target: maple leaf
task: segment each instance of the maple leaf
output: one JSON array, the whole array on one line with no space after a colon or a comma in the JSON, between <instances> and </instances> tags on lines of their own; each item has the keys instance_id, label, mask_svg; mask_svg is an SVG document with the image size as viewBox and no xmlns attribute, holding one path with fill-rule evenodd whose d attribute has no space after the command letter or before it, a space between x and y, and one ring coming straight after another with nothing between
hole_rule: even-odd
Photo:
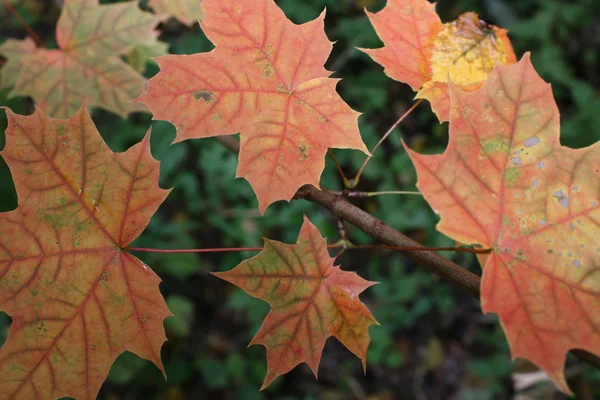
<instances>
[{"instance_id":1,"label":"maple leaf","mask_svg":"<svg viewBox=\"0 0 600 400\"><path fill-rule=\"evenodd\" d=\"M166 15L170 17L172 16L176 18L182 23L186 25L190 25L203 20L203 15L201 7L201 0L149 0L148 5L158 14Z\"/></svg>"},{"instance_id":2,"label":"maple leaf","mask_svg":"<svg viewBox=\"0 0 600 400\"><path fill-rule=\"evenodd\" d=\"M32 116L19 116L7 110L6 148L0 153L10 167L18 195L18 209L0 214L0 309L13 318L6 343L0 349L0 399L49 399L67 396L83 399L94 399L117 356L127 350L153 362L164 372L159 350L166 339L162 320L171 315L158 289L160 278L138 259L122 250L140 234L169 192L158 187L159 164L150 154L149 136L123 154L114 154L103 141L83 105L69 120L52 119L38 109Z\"/></svg>"},{"instance_id":3,"label":"maple leaf","mask_svg":"<svg viewBox=\"0 0 600 400\"><path fill-rule=\"evenodd\" d=\"M277 377L286 373L302 362L306 362L316 377L325 342L330 336L334 336L361 360L366 371L367 349L370 341L368 327L377 323L368 309L358 298L359 294L376 283L365 280L355 273L344 271L333 265L334 259L329 256L326 242L314 225L305 217L296 244L290 245L264 238L264 249L256 256L244 261L232 270L213 274L218 277L238 286L250 295L267 301L273 307L250 344L260 344L266 346L268 370L261 391Z\"/></svg>"},{"instance_id":4,"label":"maple leaf","mask_svg":"<svg viewBox=\"0 0 600 400\"><path fill-rule=\"evenodd\" d=\"M476 13L470 12L460 15L457 20L443 25L435 10L435 5L426 0L388 0L386 7L377 13L366 12L377 33L386 46L378 49L360 49L384 67L384 72L392 79L409 84L414 91L418 91L416 98L422 98L429 101L440 122L448 121L449 117L450 102L447 83L451 81L465 91L473 91L480 87L496 64L512 64L517 61L506 31L481 21Z\"/></svg>"},{"instance_id":5,"label":"maple leaf","mask_svg":"<svg viewBox=\"0 0 600 400\"><path fill-rule=\"evenodd\" d=\"M206 35L217 47L210 52L191 55L171 55L157 58L161 71L149 81L147 91L136 100L145 104L157 119L167 120L177 127L177 141L188 139L241 133L241 144L237 177L243 177L249 181L258 198L260 211L264 212L268 205L278 200L289 200L300 186L308 183L319 187L319 179L324 167L324 157L328 148L352 148L368 152L360 137L357 121L359 113L352 110L334 90L338 80L329 78L330 73L323 66L333 46L324 33L324 13L317 19L302 25L294 25L271 0L204 0L202 4L205 17L201 27Z\"/></svg>"},{"instance_id":6,"label":"maple leaf","mask_svg":"<svg viewBox=\"0 0 600 400\"><path fill-rule=\"evenodd\" d=\"M418 186L429 203L442 217L437 229L461 243L477 244L492 249L483 266L481 297L483 311L498 313L514 357L524 357L545 370L563 391L569 392L562 369L569 349L580 348L600 356L600 250L597 240L600 236L600 147L598 143L584 149L572 149L561 146L559 140L559 113L550 88L537 74L527 53L517 65L496 67L482 88L468 94L450 85L452 108L448 149L441 155L425 156L409 151L418 173Z\"/></svg>"},{"instance_id":7,"label":"maple leaf","mask_svg":"<svg viewBox=\"0 0 600 400\"><path fill-rule=\"evenodd\" d=\"M35 42L30 38L25 38L24 40L12 39L6 40L0 47L0 54L7 58L7 62L0 70L0 89L10 87L15 85L19 73L22 68L21 60L33 53L36 49Z\"/></svg>"},{"instance_id":8,"label":"maple leaf","mask_svg":"<svg viewBox=\"0 0 600 400\"><path fill-rule=\"evenodd\" d=\"M142 12L134 1L100 6L97 0L65 0L62 12L57 25L56 37L59 49L38 49L29 56L21 59L22 69L10 96L31 96L39 107L45 110L51 117L68 118L74 113L85 98L88 105L100 107L124 116L132 112L146 110L142 105L128 103L129 99L136 97L143 91L146 79L119 58L136 43L144 42L158 34L153 29L161 19L150 13Z\"/></svg>"}]
</instances>

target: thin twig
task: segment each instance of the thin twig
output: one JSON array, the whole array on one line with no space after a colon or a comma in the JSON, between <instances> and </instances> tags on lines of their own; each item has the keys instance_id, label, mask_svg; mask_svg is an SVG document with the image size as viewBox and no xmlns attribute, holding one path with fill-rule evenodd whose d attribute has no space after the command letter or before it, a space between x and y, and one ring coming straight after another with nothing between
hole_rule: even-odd
<instances>
[{"instance_id":1,"label":"thin twig","mask_svg":"<svg viewBox=\"0 0 600 400\"><path fill-rule=\"evenodd\" d=\"M373 156L375 152L380 146L383 142L393 131L417 106L424 100L420 98L416 103L403 114L388 130L370 152L372 154L367 157L358 172L354 178L351 182L353 186L350 187L355 187L359 182L361 176L366 166L370 160Z\"/></svg>"},{"instance_id":2,"label":"thin twig","mask_svg":"<svg viewBox=\"0 0 600 400\"><path fill-rule=\"evenodd\" d=\"M349 182L342 169L341 166L337 160L331 149L328 149L328 154L333 161L338 171L339 176L342 180L344 187L347 187L348 183Z\"/></svg>"},{"instance_id":3,"label":"thin twig","mask_svg":"<svg viewBox=\"0 0 600 400\"><path fill-rule=\"evenodd\" d=\"M415 195L422 196L422 193L415 191L389 191L371 192L351 191L347 192L341 191L326 191L329 193L334 195L341 196L359 198L371 197L383 195Z\"/></svg>"},{"instance_id":4,"label":"thin twig","mask_svg":"<svg viewBox=\"0 0 600 400\"><path fill-rule=\"evenodd\" d=\"M7 0L2 0L7 10L13 14L17 18L24 28L39 47L44 47L44 43L37 34L25 20L13 7Z\"/></svg>"}]
</instances>

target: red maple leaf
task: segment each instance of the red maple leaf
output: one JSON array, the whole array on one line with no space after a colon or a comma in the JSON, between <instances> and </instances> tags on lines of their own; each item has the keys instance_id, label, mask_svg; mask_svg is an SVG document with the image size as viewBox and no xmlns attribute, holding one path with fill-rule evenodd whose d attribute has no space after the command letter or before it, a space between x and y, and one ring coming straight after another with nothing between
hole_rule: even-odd
<instances>
[{"instance_id":1,"label":"red maple leaf","mask_svg":"<svg viewBox=\"0 0 600 400\"><path fill-rule=\"evenodd\" d=\"M159 164L150 154L149 136L123 154L114 154L103 141L83 106L68 120L52 119L39 110L30 116L17 115L8 110L7 144L1 154L10 168L18 195L18 209L0 214L0 309L13 318L6 343L0 349L0 399L48 399L66 396L94 400L114 360L127 350L153 362L164 372L159 352L165 339L163 321L170 314L158 288L160 279L137 258L123 251L143 230L169 192L158 187Z\"/></svg>"},{"instance_id":2,"label":"red maple leaf","mask_svg":"<svg viewBox=\"0 0 600 400\"><path fill-rule=\"evenodd\" d=\"M136 100L145 104L156 118L171 121L177 128L177 140L241 133L241 145L237 175L249 181L258 197L260 211L264 212L269 204L282 199L289 200L300 186L307 184L317 186L324 167L324 157L328 148L352 148L368 152L360 137L357 120L359 114L351 109L334 90L338 80L329 78L330 73L323 66L333 46L324 33L323 17L299 26L290 22L272 0L203 0L202 5L205 19L201 24L203 31L217 47L210 52L191 55L173 55L156 58L162 71L149 81L147 91Z\"/></svg>"},{"instance_id":3,"label":"red maple leaf","mask_svg":"<svg viewBox=\"0 0 600 400\"><path fill-rule=\"evenodd\" d=\"M563 370L567 351L578 348L600 355L600 216L600 147L598 143L584 149L572 149L561 146L559 140L559 113L550 88L537 74L527 55L517 65L496 67L480 90L467 94L450 85L452 108L448 149L441 155L425 156L409 151L418 173L418 186L429 203L442 217L437 229L459 242L480 245L493 250L483 266L481 297L483 311L497 313L508 339L513 357L524 357L545 370L563 391L569 392Z\"/></svg>"},{"instance_id":4,"label":"red maple leaf","mask_svg":"<svg viewBox=\"0 0 600 400\"><path fill-rule=\"evenodd\" d=\"M246 293L269 302L272 309L250 344L261 344L266 347L268 371L263 385L263 390L276 378L303 362L307 363L316 377L325 342L330 336L334 336L362 361L365 371L367 351L370 340L368 330L370 326L377 323L365 305L359 300L358 295L377 282L369 282L352 272L343 271L333 264L334 259L329 256L326 243L315 226L305 217L296 245L290 245L266 239L264 249L257 256L244 261L232 270L213 274L242 288Z\"/></svg>"}]
</instances>

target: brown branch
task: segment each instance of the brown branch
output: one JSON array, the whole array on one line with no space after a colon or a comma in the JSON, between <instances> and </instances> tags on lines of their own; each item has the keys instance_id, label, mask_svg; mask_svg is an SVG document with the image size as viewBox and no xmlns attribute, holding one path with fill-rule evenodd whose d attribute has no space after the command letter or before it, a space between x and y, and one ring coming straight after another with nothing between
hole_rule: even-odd
<instances>
[{"instance_id":1,"label":"brown branch","mask_svg":"<svg viewBox=\"0 0 600 400\"><path fill-rule=\"evenodd\" d=\"M421 247L423 246L368 213L346 201L341 197L320 191L313 186L306 185L297 192L296 198L303 198L321 205L329 209L333 215L346 221L357 227L379 242L392 246L400 246ZM432 272L477 297L479 296L479 277L442 256L430 251L410 251L405 254Z\"/></svg>"},{"instance_id":2,"label":"brown branch","mask_svg":"<svg viewBox=\"0 0 600 400\"><path fill-rule=\"evenodd\" d=\"M306 185L298 190L294 198L305 199L323 206L331 211L334 216L350 223L369 235L376 241L392 246L423 246L361 209L348 202L341 197L319 190L311 185ZM454 285L466 291L478 299L480 298L480 278L476 275L438 254L430 251L411 251L404 254L432 272ZM587 362L600 369L600 357L583 350L573 350L570 352L580 359ZM217 139L233 152L239 153L239 141L234 136L218 136Z\"/></svg>"}]
</instances>

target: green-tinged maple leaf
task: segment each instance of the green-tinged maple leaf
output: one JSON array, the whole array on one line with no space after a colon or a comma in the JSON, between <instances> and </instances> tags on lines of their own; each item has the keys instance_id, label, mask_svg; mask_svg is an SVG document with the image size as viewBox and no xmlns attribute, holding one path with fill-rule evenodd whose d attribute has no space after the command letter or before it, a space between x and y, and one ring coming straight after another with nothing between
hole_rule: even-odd
<instances>
[{"instance_id":1,"label":"green-tinged maple leaf","mask_svg":"<svg viewBox=\"0 0 600 400\"><path fill-rule=\"evenodd\" d=\"M472 91L480 87L496 63L511 64L517 61L506 31L479 20L478 15L471 12L463 14L455 21L443 25L435 10L435 5L426 0L388 0L386 7L377 13L366 13L385 46L378 49L361 49L385 68L385 73L393 79L409 84L413 90L418 91L416 98L423 98L430 102L433 110L441 122L449 120L450 100L448 89L448 81L460 86L461 90Z\"/></svg>"},{"instance_id":2,"label":"green-tinged maple leaf","mask_svg":"<svg viewBox=\"0 0 600 400\"><path fill-rule=\"evenodd\" d=\"M376 283L367 281L352 272L343 271L333 264L334 259L329 256L326 242L315 227L306 217L295 246L266 239L264 249L258 255L243 262L232 270L215 275L240 287L250 295L267 301L273 307L250 344L260 344L266 346L268 371L263 385L263 390L278 376L286 373L302 362L306 362L316 376L325 342L330 336L334 336L361 360L365 369L367 350L370 341L368 327L377 323L368 309L359 299L359 294Z\"/></svg>"},{"instance_id":3,"label":"green-tinged maple leaf","mask_svg":"<svg viewBox=\"0 0 600 400\"><path fill-rule=\"evenodd\" d=\"M409 151L418 173L418 186L429 203L442 217L437 229L459 242L480 245L494 250L485 260L481 288L481 299L484 312L497 312L514 356L526 358L545 370L563 391L569 392L563 371L567 351L576 348L583 349L600 356L600 172L600 143L581 149L572 149L561 146L559 140L559 113L550 88L536 73L527 54L517 65L495 67L483 87L469 94L450 85L451 104L450 137L448 147L442 155L426 156Z\"/></svg>"},{"instance_id":4,"label":"green-tinged maple leaf","mask_svg":"<svg viewBox=\"0 0 600 400\"><path fill-rule=\"evenodd\" d=\"M148 5L158 14L175 17L182 23L186 25L190 25L203 20L203 15L201 7L201 0L149 0Z\"/></svg>"},{"instance_id":5,"label":"green-tinged maple leaf","mask_svg":"<svg viewBox=\"0 0 600 400\"><path fill-rule=\"evenodd\" d=\"M282 199L289 200L301 185L310 184L317 186L324 167L324 157L328 148L352 148L368 152L360 137L357 120L359 114L351 109L334 90L338 79L327 78L331 74L323 66L331 50L332 44L324 33L323 15L316 20L300 25L293 24L271 0L203 0L202 5L205 18L201 26L206 35L217 47L210 52L191 55L173 55L156 58L162 71L149 81L147 91L137 100L147 105L157 119L168 120L177 127L177 140L241 133L241 145L237 175L249 181L257 195L261 213L269 204Z\"/></svg>"},{"instance_id":6,"label":"green-tinged maple leaf","mask_svg":"<svg viewBox=\"0 0 600 400\"><path fill-rule=\"evenodd\" d=\"M126 54L127 63L136 71L139 73L143 73L145 71L147 62L152 59L150 58L162 56L168 54L168 43L158 41L157 38L153 38L146 41L135 44Z\"/></svg>"},{"instance_id":7,"label":"green-tinged maple leaf","mask_svg":"<svg viewBox=\"0 0 600 400\"><path fill-rule=\"evenodd\" d=\"M18 195L18 209L0 214L0 309L12 317L12 324L6 342L0 350L0 399L54 399L66 396L82 399L94 399L112 364L119 354L129 351L153 362L164 372L160 356L161 347L165 340L163 321L170 314L158 288L160 280L156 274L135 257L122 250L140 234L169 192L158 187L159 163L150 155L149 136L123 154L114 154L102 140L83 106L68 120L51 119L39 109L31 116L17 115L8 110L7 144L1 154L10 168Z\"/></svg>"},{"instance_id":8,"label":"green-tinged maple leaf","mask_svg":"<svg viewBox=\"0 0 600 400\"><path fill-rule=\"evenodd\" d=\"M119 55L123 54L135 44L156 36L154 29L160 18L150 13L142 12L135 1L108 5L98 5L98 0L65 0L62 12L57 25L56 37L59 48L54 50L38 49L29 56L21 59L21 72L10 95L31 96L39 107L51 116L61 118L68 118L76 111L85 97L88 106L98 106L123 116L135 111L144 111L145 107L139 104L132 104L127 101L136 97L144 90L146 79L120 59Z\"/></svg>"},{"instance_id":9,"label":"green-tinged maple leaf","mask_svg":"<svg viewBox=\"0 0 600 400\"><path fill-rule=\"evenodd\" d=\"M21 60L32 54L36 49L35 42L30 38L26 38L23 40L13 39L9 39L0 46L0 55L4 56L7 60L6 64L0 69L0 88L7 88L15 85L20 72L23 67L21 64Z\"/></svg>"}]
</instances>

